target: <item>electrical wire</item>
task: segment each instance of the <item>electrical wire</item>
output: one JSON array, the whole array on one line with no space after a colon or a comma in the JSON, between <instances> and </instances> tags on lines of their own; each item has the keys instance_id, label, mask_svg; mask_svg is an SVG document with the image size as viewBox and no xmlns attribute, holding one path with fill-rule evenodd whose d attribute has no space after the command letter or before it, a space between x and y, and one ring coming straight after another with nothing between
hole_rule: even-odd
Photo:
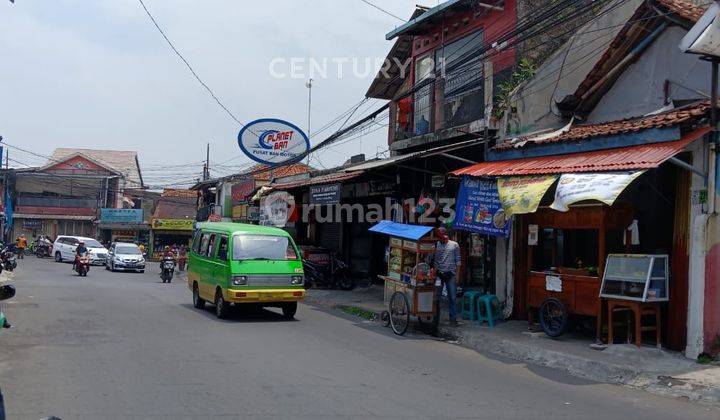
<instances>
[{"instance_id":1,"label":"electrical wire","mask_svg":"<svg viewBox=\"0 0 720 420\"><path fill-rule=\"evenodd\" d=\"M367 0L359 0L366 4L378 10L387 15L395 18L403 22L404 23L408 21L386 10Z\"/></svg>"}]
</instances>

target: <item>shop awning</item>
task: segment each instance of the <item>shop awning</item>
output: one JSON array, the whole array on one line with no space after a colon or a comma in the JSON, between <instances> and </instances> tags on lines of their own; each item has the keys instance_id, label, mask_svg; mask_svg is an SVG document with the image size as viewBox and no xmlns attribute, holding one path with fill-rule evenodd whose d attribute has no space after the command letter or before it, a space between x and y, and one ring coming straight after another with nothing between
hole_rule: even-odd
<instances>
[{"instance_id":1,"label":"shop awning","mask_svg":"<svg viewBox=\"0 0 720 420\"><path fill-rule=\"evenodd\" d=\"M574 173L620 171L656 168L675 155L681 152L691 143L710 131L710 127L703 127L689 133L679 140L668 142L647 144L611 149L552 156L547 156L480 163L452 172L453 175L486 176L510 176L544 174Z\"/></svg>"},{"instance_id":2,"label":"shop awning","mask_svg":"<svg viewBox=\"0 0 720 420\"><path fill-rule=\"evenodd\" d=\"M432 227L406 224L389 221L381 221L377 224L368 230L372 232L380 233L395 237L412 240L418 240L434 229Z\"/></svg>"},{"instance_id":3,"label":"shop awning","mask_svg":"<svg viewBox=\"0 0 720 420\"><path fill-rule=\"evenodd\" d=\"M80 215L66 215L44 214L20 214L16 213L12 216L16 219L32 219L55 220L63 220L86 221L92 221L96 219L96 216Z\"/></svg>"}]
</instances>

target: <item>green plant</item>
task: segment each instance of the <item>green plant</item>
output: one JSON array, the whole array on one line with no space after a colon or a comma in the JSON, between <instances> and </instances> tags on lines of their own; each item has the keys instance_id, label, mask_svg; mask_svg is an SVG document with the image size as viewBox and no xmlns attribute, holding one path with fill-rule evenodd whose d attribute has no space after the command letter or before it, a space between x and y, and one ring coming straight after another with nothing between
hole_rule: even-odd
<instances>
[{"instance_id":1,"label":"green plant","mask_svg":"<svg viewBox=\"0 0 720 420\"><path fill-rule=\"evenodd\" d=\"M703 353L699 355L697 361L700 364L709 364L713 362L714 360L714 358L707 353Z\"/></svg>"},{"instance_id":2,"label":"green plant","mask_svg":"<svg viewBox=\"0 0 720 420\"><path fill-rule=\"evenodd\" d=\"M358 317L372 321L376 318L376 314L374 312L357 307L353 306L340 306L339 309L346 313L350 315L358 316Z\"/></svg>"},{"instance_id":3,"label":"green plant","mask_svg":"<svg viewBox=\"0 0 720 420\"><path fill-rule=\"evenodd\" d=\"M493 116L497 119L501 119L505 111L509 109L513 93L516 88L533 77L537 69L535 63L530 58L524 58L519 61L515 71L508 80L505 81L498 84L498 91L495 97L495 105L493 109Z\"/></svg>"}]
</instances>

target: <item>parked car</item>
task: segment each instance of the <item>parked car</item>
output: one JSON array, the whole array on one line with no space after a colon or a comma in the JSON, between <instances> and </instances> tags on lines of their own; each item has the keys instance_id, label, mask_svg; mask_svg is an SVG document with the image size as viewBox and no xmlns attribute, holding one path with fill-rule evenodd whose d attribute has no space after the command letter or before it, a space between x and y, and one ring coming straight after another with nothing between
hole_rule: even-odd
<instances>
[{"instance_id":1,"label":"parked car","mask_svg":"<svg viewBox=\"0 0 720 420\"><path fill-rule=\"evenodd\" d=\"M76 249L80 242L84 242L90 256L91 264L96 265L104 265L108 256L108 251L101 243L94 239L85 237L75 236L58 236L53 245L54 258L56 262L68 261L73 262L75 258Z\"/></svg>"},{"instance_id":2,"label":"parked car","mask_svg":"<svg viewBox=\"0 0 720 420\"><path fill-rule=\"evenodd\" d=\"M142 252L137 245L130 243L124 243L118 242L111 245L106 263L105 262L106 269L113 271L135 271L144 272L146 264L146 261Z\"/></svg>"}]
</instances>

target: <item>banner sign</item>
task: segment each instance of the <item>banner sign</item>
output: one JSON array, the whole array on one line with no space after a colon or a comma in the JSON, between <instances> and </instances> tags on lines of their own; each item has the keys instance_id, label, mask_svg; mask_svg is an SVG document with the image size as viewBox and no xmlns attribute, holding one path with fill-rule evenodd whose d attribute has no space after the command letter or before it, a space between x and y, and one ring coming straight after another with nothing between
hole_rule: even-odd
<instances>
[{"instance_id":1,"label":"banner sign","mask_svg":"<svg viewBox=\"0 0 720 420\"><path fill-rule=\"evenodd\" d=\"M43 226L43 220L41 219L22 219L22 229L27 230L42 230Z\"/></svg>"},{"instance_id":2,"label":"banner sign","mask_svg":"<svg viewBox=\"0 0 720 420\"><path fill-rule=\"evenodd\" d=\"M151 225L152 229L157 230L194 230L194 219L153 219Z\"/></svg>"},{"instance_id":3,"label":"banner sign","mask_svg":"<svg viewBox=\"0 0 720 420\"><path fill-rule=\"evenodd\" d=\"M594 173L563 174L560 178L555 194L555 199L550 208L558 211L565 212L569 210L569 205L582 201L589 200L596 200L604 203L608 205L612 205L620 194L626 188L639 176L645 171L632 171L634 172Z\"/></svg>"},{"instance_id":4,"label":"banner sign","mask_svg":"<svg viewBox=\"0 0 720 420\"><path fill-rule=\"evenodd\" d=\"M265 118L256 120L244 126L238 136L238 144L241 150L251 159L259 163L273 166L297 160L301 156L310 149L310 141L306 134L298 127L284 120Z\"/></svg>"},{"instance_id":5,"label":"banner sign","mask_svg":"<svg viewBox=\"0 0 720 420\"><path fill-rule=\"evenodd\" d=\"M124 209L102 208L100 218L101 222L108 223L143 223L143 209Z\"/></svg>"},{"instance_id":6,"label":"banner sign","mask_svg":"<svg viewBox=\"0 0 720 420\"><path fill-rule=\"evenodd\" d=\"M509 237L510 231L510 224L500 200L496 181L474 178L465 176L462 180L456 205L456 214L453 224L454 228L471 232L497 236Z\"/></svg>"},{"instance_id":7,"label":"banner sign","mask_svg":"<svg viewBox=\"0 0 720 420\"><path fill-rule=\"evenodd\" d=\"M557 175L530 175L532 176L510 177L504 177L498 178L497 182L499 197L508 218L513 215L520 214L534 213L537 209L544 195L557 179Z\"/></svg>"},{"instance_id":8,"label":"banner sign","mask_svg":"<svg viewBox=\"0 0 720 420\"><path fill-rule=\"evenodd\" d=\"M237 205L246 203L248 200L250 195L254 192L255 188L255 179L247 179L235 184L231 187L232 206L237 206Z\"/></svg>"},{"instance_id":9,"label":"banner sign","mask_svg":"<svg viewBox=\"0 0 720 420\"><path fill-rule=\"evenodd\" d=\"M283 191L279 191L270 194L261 200L260 213L260 224L266 226L273 226L281 228L286 226L289 222L293 222L292 218L295 205L293 196Z\"/></svg>"},{"instance_id":10,"label":"banner sign","mask_svg":"<svg viewBox=\"0 0 720 420\"><path fill-rule=\"evenodd\" d=\"M340 202L342 190L341 189L341 184L337 183L335 184L312 186L310 188L310 205L316 205L337 204Z\"/></svg>"},{"instance_id":11,"label":"banner sign","mask_svg":"<svg viewBox=\"0 0 720 420\"><path fill-rule=\"evenodd\" d=\"M372 196L379 195L388 195L394 193L396 186L396 182L392 181L369 181L368 186L368 195Z\"/></svg>"}]
</instances>

